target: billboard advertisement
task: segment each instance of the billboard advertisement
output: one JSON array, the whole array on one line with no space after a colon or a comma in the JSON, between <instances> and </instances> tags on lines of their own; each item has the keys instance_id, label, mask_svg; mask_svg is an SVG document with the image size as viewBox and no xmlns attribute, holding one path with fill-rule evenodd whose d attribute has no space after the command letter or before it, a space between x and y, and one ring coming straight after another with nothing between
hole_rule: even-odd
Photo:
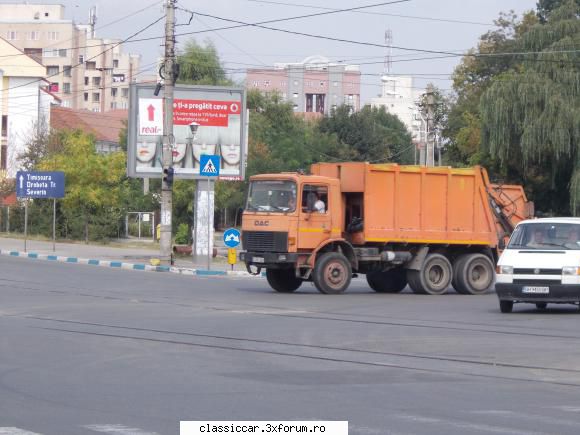
<instances>
[{"instance_id":1,"label":"billboard advertisement","mask_svg":"<svg viewBox=\"0 0 580 435\"><path fill-rule=\"evenodd\" d=\"M245 103L245 89L237 87L193 86L176 85L174 90L173 113L173 133L171 137L174 173L175 178L199 179L201 155L220 155L220 179L241 180L244 176L247 145L247 117ZM160 178L162 174L162 151L164 132L163 97L154 95L155 86L147 85L131 84L128 133L128 176L138 178Z\"/></svg>"}]
</instances>

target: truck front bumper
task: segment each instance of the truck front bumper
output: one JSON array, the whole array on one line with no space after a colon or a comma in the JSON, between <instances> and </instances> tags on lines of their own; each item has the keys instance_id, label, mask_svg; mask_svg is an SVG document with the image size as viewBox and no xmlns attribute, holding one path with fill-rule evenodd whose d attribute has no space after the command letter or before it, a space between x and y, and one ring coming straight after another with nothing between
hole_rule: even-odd
<instances>
[{"instance_id":1,"label":"truck front bumper","mask_svg":"<svg viewBox=\"0 0 580 435\"><path fill-rule=\"evenodd\" d=\"M255 266L259 268L286 268L298 262L298 253L281 253L259 252L249 252L241 251L238 258L245 263L247 268L250 266Z\"/></svg>"},{"instance_id":2,"label":"truck front bumper","mask_svg":"<svg viewBox=\"0 0 580 435\"><path fill-rule=\"evenodd\" d=\"M527 285L508 283L495 283L496 292L500 300L527 302L564 303L580 303L580 284L538 284L536 285L540 287L549 287L549 292L545 294L533 293L525 293L523 288Z\"/></svg>"}]
</instances>

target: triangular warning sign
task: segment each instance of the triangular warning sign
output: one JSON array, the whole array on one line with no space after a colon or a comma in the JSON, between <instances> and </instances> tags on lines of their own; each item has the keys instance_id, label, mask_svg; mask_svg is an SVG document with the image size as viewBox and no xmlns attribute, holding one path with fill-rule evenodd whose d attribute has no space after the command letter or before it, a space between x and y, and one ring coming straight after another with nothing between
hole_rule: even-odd
<instances>
[{"instance_id":1,"label":"triangular warning sign","mask_svg":"<svg viewBox=\"0 0 580 435\"><path fill-rule=\"evenodd\" d=\"M208 160L202 172L207 173L217 173L217 171L211 159L209 160Z\"/></svg>"}]
</instances>

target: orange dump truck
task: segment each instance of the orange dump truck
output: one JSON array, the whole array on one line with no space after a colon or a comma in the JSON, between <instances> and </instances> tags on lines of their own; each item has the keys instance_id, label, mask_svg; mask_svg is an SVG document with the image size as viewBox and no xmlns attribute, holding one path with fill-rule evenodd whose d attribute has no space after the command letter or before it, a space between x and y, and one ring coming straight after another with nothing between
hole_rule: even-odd
<instances>
[{"instance_id":1,"label":"orange dump truck","mask_svg":"<svg viewBox=\"0 0 580 435\"><path fill-rule=\"evenodd\" d=\"M280 292L294 292L305 281L312 281L320 292L328 294L342 293L348 288L353 274L365 274L369 287L378 292L400 292L408 283L414 292L425 294L443 294L451 283L457 292L467 294L482 294L493 285L498 254L517 222L533 216L533 204L528 202L521 186L490 184L486 170L480 167L461 169L347 162L343 163L319 163L311 166L311 176L300 173L263 174L251 177L246 208L243 215L242 236L243 251L239 255L250 273L258 274L265 268L268 282L273 289Z\"/></svg>"}]
</instances>

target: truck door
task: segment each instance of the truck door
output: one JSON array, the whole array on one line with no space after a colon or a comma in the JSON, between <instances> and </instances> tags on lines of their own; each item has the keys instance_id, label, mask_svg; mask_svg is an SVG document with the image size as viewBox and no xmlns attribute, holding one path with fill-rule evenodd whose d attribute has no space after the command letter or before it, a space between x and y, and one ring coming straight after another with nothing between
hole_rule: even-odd
<instances>
[{"instance_id":1,"label":"truck door","mask_svg":"<svg viewBox=\"0 0 580 435\"><path fill-rule=\"evenodd\" d=\"M302 186L300 215L298 225L298 245L299 249L314 249L323 241L327 239L331 236L331 216L330 209L335 205L329 202L328 185L320 184L306 184Z\"/></svg>"}]
</instances>

